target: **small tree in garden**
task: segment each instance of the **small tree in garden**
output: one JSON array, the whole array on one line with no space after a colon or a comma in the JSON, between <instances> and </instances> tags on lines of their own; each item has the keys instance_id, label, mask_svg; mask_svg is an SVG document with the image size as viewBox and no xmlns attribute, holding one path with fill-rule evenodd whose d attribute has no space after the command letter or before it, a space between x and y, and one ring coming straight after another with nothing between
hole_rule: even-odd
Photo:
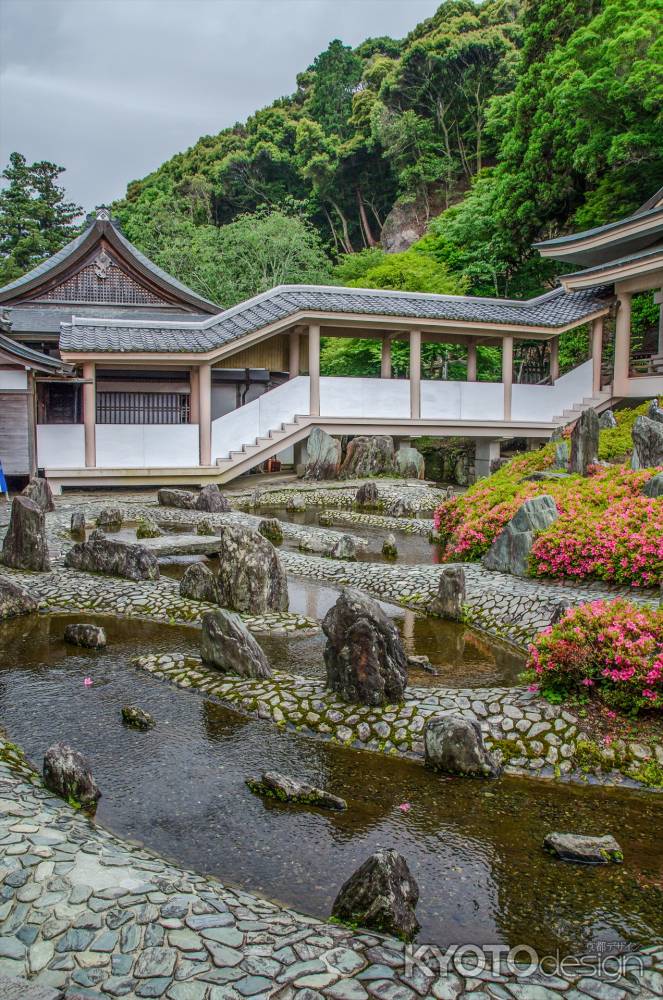
<instances>
[{"instance_id":1,"label":"small tree in garden","mask_svg":"<svg viewBox=\"0 0 663 1000\"><path fill-rule=\"evenodd\" d=\"M539 682L543 694L557 700L582 693L595 697L614 708L634 715L643 710L663 710L663 608L639 607L623 598L612 602L600 600L569 610L558 623L545 629L531 645L528 667Z\"/></svg>"}]
</instances>

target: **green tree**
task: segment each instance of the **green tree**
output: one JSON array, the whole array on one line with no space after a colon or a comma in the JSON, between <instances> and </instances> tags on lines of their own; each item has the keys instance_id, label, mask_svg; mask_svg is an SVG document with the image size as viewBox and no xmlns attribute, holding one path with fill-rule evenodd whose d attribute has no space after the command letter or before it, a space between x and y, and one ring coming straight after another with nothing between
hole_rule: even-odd
<instances>
[{"instance_id":1,"label":"green tree","mask_svg":"<svg viewBox=\"0 0 663 1000\"><path fill-rule=\"evenodd\" d=\"M317 56L309 70L312 77L312 89L306 108L308 114L321 125L326 133L346 137L350 131L348 120L351 114L353 93L361 78L363 66L362 61L349 46L345 46L339 39L334 39L324 52Z\"/></svg>"},{"instance_id":2,"label":"green tree","mask_svg":"<svg viewBox=\"0 0 663 1000\"><path fill-rule=\"evenodd\" d=\"M75 203L65 200L65 190L56 183L64 168L47 161L39 161L29 165L22 154L14 151L10 156L9 164L2 172L3 179L8 183L0 192L0 285L6 284L51 256L75 236L77 231L72 224L83 212Z\"/></svg>"}]
</instances>

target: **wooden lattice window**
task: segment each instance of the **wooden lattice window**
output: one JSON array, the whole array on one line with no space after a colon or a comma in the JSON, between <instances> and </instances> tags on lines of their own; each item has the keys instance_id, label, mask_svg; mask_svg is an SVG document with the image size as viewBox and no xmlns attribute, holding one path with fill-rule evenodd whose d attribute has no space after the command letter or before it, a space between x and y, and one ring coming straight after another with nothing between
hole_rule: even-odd
<instances>
[{"instance_id":1,"label":"wooden lattice window","mask_svg":"<svg viewBox=\"0 0 663 1000\"><path fill-rule=\"evenodd\" d=\"M188 394L175 392L147 392L97 391L96 422L100 424L184 424L190 422L190 403Z\"/></svg>"}]
</instances>

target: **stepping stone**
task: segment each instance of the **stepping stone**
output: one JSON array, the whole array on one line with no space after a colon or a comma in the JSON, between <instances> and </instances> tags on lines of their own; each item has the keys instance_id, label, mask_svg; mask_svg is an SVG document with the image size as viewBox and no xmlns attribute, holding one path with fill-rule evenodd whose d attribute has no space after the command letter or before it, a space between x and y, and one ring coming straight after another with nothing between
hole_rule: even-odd
<instances>
[{"instance_id":1,"label":"stepping stone","mask_svg":"<svg viewBox=\"0 0 663 1000\"><path fill-rule=\"evenodd\" d=\"M0 997L4 1000L61 1000L64 996L63 991L55 988L31 983L21 978L11 978L0 975Z\"/></svg>"}]
</instances>

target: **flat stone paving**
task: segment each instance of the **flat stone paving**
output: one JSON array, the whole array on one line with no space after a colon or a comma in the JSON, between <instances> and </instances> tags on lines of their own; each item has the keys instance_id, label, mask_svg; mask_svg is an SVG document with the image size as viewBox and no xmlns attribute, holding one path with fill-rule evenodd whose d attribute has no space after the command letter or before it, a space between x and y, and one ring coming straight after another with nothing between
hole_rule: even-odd
<instances>
[{"instance_id":1,"label":"flat stone paving","mask_svg":"<svg viewBox=\"0 0 663 1000\"><path fill-rule=\"evenodd\" d=\"M586 975L518 977L512 969L462 977L454 967L441 973L435 964L406 963L406 947L398 940L371 933L362 933L302 915L283 905L222 885L218 880L169 864L140 847L130 845L95 824L44 789L39 779L12 754L11 747L0 740L0 977L24 977L36 985L66 990L70 998L166 997L170 1000L318 1000L323 997L335 1000L415 1000L419 998L495 1000L589 1000L624 1000L635 995L644 999L663 996L663 945L643 949L641 966L634 965L626 978L606 983Z\"/></svg>"}]
</instances>

